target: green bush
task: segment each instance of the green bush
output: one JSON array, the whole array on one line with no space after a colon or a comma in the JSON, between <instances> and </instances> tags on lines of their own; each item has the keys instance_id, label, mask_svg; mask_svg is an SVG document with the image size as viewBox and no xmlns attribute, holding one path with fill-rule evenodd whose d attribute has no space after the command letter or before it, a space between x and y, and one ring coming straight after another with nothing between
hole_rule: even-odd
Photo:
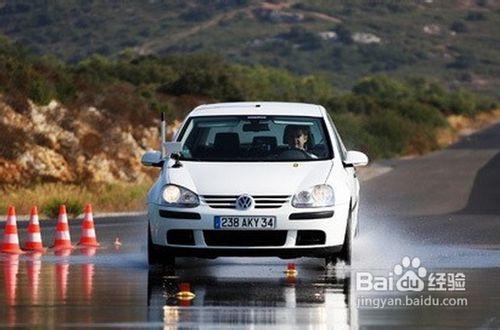
<instances>
[{"instance_id":1,"label":"green bush","mask_svg":"<svg viewBox=\"0 0 500 330\"><path fill-rule=\"evenodd\" d=\"M382 111L382 108L379 103L377 99L373 97L365 95L346 94L339 96L330 98L326 103L326 106L331 110L335 112L349 112L357 114L362 114L366 115L378 113Z\"/></svg>"},{"instance_id":2,"label":"green bush","mask_svg":"<svg viewBox=\"0 0 500 330\"><path fill-rule=\"evenodd\" d=\"M378 99L382 102L388 102L392 103L399 100L406 98L410 95L410 91L409 86L399 81L383 76L375 76L373 77L368 77L361 80L356 84L354 86L352 90L354 94L359 95L365 95L374 97Z\"/></svg>"},{"instance_id":3,"label":"green bush","mask_svg":"<svg viewBox=\"0 0 500 330\"><path fill-rule=\"evenodd\" d=\"M438 128L448 126L445 115L456 114L472 116L478 112L496 108L496 103L486 98L479 98L475 95L462 90L448 92L434 82L419 78L413 78L407 81L403 82L382 76L364 78L354 86L352 92L338 96L332 96L324 103L334 119L345 140L346 145L350 148L365 151L371 158L384 157L390 157L403 154L421 154L437 148L436 133Z\"/></svg>"},{"instance_id":4,"label":"green bush","mask_svg":"<svg viewBox=\"0 0 500 330\"><path fill-rule=\"evenodd\" d=\"M43 105L47 105L55 96L53 92L52 87L47 82L40 79L35 79L30 82L28 89L28 97L35 103Z\"/></svg>"},{"instance_id":5,"label":"green bush","mask_svg":"<svg viewBox=\"0 0 500 330\"><path fill-rule=\"evenodd\" d=\"M398 107L398 112L404 117L416 123L420 123L428 125L432 127L438 127L446 125L446 121L442 113L436 108L428 104L420 103L415 100L408 100L401 103Z\"/></svg>"},{"instance_id":6,"label":"green bush","mask_svg":"<svg viewBox=\"0 0 500 330\"><path fill-rule=\"evenodd\" d=\"M476 105L476 101L475 97L471 94L467 92L462 90L457 91L453 92L448 95L448 99L449 111L455 114L465 115L470 116L474 115L477 111Z\"/></svg>"},{"instance_id":7,"label":"green bush","mask_svg":"<svg viewBox=\"0 0 500 330\"><path fill-rule=\"evenodd\" d=\"M376 149L381 151L381 157L390 157L401 153L405 148L408 142L410 133L411 131L409 121L403 118L394 111L387 111L381 114L368 117L364 124L365 129L373 136L376 137Z\"/></svg>"},{"instance_id":8,"label":"green bush","mask_svg":"<svg viewBox=\"0 0 500 330\"><path fill-rule=\"evenodd\" d=\"M67 213L69 217L74 218L83 213L84 206L80 201L73 199L62 199L57 198L50 200L43 205L42 206L42 211L45 215L51 219L56 219L59 213L59 209L62 204L66 206Z\"/></svg>"},{"instance_id":9,"label":"green bush","mask_svg":"<svg viewBox=\"0 0 500 330\"><path fill-rule=\"evenodd\" d=\"M333 119L337 128L343 139L344 144L348 150L357 150L362 151L368 154L370 158L376 158L380 157L383 151L379 149L375 136L371 135L364 127L365 118L362 116L355 115L351 113L340 113L342 114L331 113Z\"/></svg>"},{"instance_id":10,"label":"green bush","mask_svg":"<svg viewBox=\"0 0 500 330\"><path fill-rule=\"evenodd\" d=\"M466 26L465 22L458 20L459 21L454 21L451 25L450 29L455 32L458 33L464 33L468 31L467 24Z\"/></svg>"}]
</instances>

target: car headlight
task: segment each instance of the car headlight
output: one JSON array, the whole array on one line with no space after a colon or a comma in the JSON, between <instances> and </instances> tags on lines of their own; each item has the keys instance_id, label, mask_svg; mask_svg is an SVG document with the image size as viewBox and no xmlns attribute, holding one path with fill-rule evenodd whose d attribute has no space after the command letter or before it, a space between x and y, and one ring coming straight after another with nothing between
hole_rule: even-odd
<instances>
[{"instance_id":1,"label":"car headlight","mask_svg":"<svg viewBox=\"0 0 500 330\"><path fill-rule=\"evenodd\" d=\"M301 191L294 195L292 202L292 206L298 208L321 207L326 207L334 205L334 192L332 186L324 184L314 186L307 190Z\"/></svg>"},{"instance_id":2,"label":"car headlight","mask_svg":"<svg viewBox=\"0 0 500 330\"><path fill-rule=\"evenodd\" d=\"M176 185L168 184L163 190L162 196L163 200L168 206L183 207L194 207L199 205L199 199L197 195L193 192L185 188Z\"/></svg>"}]
</instances>

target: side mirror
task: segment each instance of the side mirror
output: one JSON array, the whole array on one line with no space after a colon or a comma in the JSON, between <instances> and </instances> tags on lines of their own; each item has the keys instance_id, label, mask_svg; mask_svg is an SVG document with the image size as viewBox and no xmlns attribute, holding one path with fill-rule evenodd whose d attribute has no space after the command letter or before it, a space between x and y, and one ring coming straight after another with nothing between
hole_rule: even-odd
<instances>
[{"instance_id":1,"label":"side mirror","mask_svg":"<svg viewBox=\"0 0 500 330\"><path fill-rule=\"evenodd\" d=\"M345 158L344 162L343 162L345 166L355 166L353 167L360 166L365 166L367 165L369 161L368 157L364 153L357 151L348 151Z\"/></svg>"},{"instance_id":2,"label":"side mirror","mask_svg":"<svg viewBox=\"0 0 500 330\"><path fill-rule=\"evenodd\" d=\"M160 167L162 167L164 162L161 155L161 152L157 151L148 151L143 155L141 159L141 163L145 166Z\"/></svg>"}]
</instances>

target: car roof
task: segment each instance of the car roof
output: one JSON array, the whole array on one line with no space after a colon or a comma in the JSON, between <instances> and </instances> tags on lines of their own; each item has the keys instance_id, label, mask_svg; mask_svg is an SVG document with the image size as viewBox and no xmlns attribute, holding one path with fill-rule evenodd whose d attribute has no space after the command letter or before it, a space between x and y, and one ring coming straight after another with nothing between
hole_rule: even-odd
<instances>
[{"instance_id":1,"label":"car roof","mask_svg":"<svg viewBox=\"0 0 500 330\"><path fill-rule=\"evenodd\" d=\"M229 115L276 115L299 116L322 117L323 115L321 106L313 104L286 102L234 102L230 103L220 103L201 105L195 108L188 116L206 116Z\"/></svg>"}]
</instances>

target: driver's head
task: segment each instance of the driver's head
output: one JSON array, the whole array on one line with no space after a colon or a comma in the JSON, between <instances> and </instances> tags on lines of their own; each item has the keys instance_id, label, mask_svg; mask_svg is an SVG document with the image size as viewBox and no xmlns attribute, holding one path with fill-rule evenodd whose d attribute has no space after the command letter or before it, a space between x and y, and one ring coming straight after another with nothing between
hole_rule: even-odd
<instances>
[{"instance_id":1,"label":"driver's head","mask_svg":"<svg viewBox=\"0 0 500 330\"><path fill-rule=\"evenodd\" d=\"M286 140L287 144L291 147L300 149L304 150L306 149L306 145L309 139L309 131L308 127L304 126L303 126L293 125L295 126L290 126L287 130L287 135Z\"/></svg>"}]
</instances>

